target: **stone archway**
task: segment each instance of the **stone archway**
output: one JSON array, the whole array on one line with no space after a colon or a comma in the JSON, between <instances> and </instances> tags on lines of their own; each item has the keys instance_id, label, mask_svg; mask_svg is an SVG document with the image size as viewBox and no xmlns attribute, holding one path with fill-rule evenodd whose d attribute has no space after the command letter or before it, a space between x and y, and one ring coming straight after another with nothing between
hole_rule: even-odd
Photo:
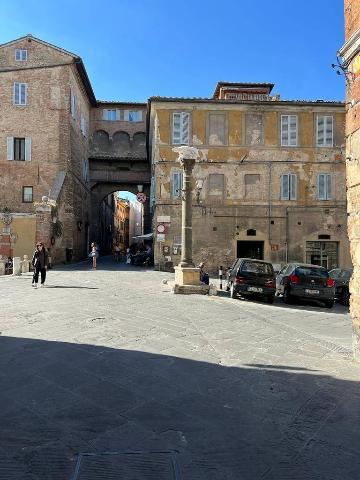
<instances>
[{"instance_id":1,"label":"stone archway","mask_svg":"<svg viewBox=\"0 0 360 480\"><path fill-rule=\"evenodd\" d=\"M100 245L101 233L101 216L100 207L102 202L108 195L117 191L127 191L137 195L138 191L137 184L143 185L143 191L148 199L144 204L143 222L144 228L144 233L148 233L152 232L150 210L150 183L142 181L140 177L136 183L122 182L101 182L97 183L92 186L91 209L90 237L90 241L95 241Z\"/></svg>"}]
</instances>

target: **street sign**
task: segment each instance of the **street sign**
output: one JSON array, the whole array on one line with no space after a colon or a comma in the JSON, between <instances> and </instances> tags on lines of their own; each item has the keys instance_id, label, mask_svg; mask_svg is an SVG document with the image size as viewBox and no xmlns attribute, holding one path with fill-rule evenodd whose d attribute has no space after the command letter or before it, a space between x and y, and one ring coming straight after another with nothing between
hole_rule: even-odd
<instances>
[{"instance_id":1,"label":"street sign","mask_svg":"<svg viewBox=\"0 0 360 480\"><path fill-rule=\"evenodd\" d=\"M164 224L158 224L157 227L157 233L160 234L164 234L166 230L166 228Z\"/></svg>"},{"instance_id":2,"label":"street sign","mask_svg":"<svg viewBox=\"0 0 360 480\"><path fill-rule=\"evenodd\" d=\"M138 202L143 203L145 203L147 198L145 193L141 192L138 192L136 196Z\"/></svg>"},{"instance_id":3,"label":"street sign","mask_svg":"<svg viewBox=\"0 0 360 480\"><path fill-rule=\"evenodd\" d=\"M157 234L157 241L160 242L164 242L165 240L165 234Z\"/></svg>"}]
</instances>

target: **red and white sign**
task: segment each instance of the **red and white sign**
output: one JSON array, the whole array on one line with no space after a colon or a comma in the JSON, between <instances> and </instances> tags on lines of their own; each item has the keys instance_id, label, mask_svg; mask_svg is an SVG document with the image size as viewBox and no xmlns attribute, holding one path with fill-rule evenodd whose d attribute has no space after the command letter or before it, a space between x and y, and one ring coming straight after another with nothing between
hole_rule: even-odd
<instances>
[{"instance_id":1,"label":"red and white sign","mask_svg":"<svg viewBox=\"0 0 360 480\"><path fill-rule=\"evenodd\" d=\"M145 193L139 192L138 192L136 196L138 202L143 203L145 203L147 198Z\"/></svg>"},{"instance_id":2,"label":"red and white sign","mask_svg":"<svg viewBox=\"0 0 360 480\"><path fill-rule=\"evenodd\" d=\"M157 227L157 233L161 234L165 233L166 229L165 225L163 224L158 224Z\"/></svg>"}]
</instances>

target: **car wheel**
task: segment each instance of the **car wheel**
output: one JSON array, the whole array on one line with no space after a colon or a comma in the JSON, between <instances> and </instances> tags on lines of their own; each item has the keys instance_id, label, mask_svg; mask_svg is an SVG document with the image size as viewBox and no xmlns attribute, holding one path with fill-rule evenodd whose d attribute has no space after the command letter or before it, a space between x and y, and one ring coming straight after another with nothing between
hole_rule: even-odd
<instances>
[{"instance_id":1,"label":"car wheel","mask_svg":"<svg viewBox=\"0 0 360 480\"><path fill-rule=\"evenodd\" d=\"M266 300L266 303L271 304L275 303L274 302L275 295L274 297L274 295L270 295L268 296L267 296L265 300Z\"/></svg>"},{"instance_id":2,"label":"car wheel","mask_svg":"<svg viewBox=\"0 0 360 480\"><path fill-rule=\"evenodd\" d=\"M324 302L326 308L330 309L332 308L334 304L334 300L328 300Z\"/></svg>"},{"instance_id":3,"label":"car wheel","mask_svg":"<svg viewBox=\"0 0 360 480\"><path fill-rule=\"evenodd\" d=\"M289 288L285 288L284 290L283 299L284 303L288 304L292 304L293 302L293 298L291 294L290 295L290 290Z\"/></svg>"},{"instance_id":4,"label":"car wheel","mask_svg":"<svg viewBox=\"0 0 360 480\"><path fill-rule=\"evenodd\" d=\"M340 299L340 303L346 306L349 306L350 297L350 293L349 290L345 289L343 289L341 293Z\"/></svg>"},{"instance_id":5,"label":"car wheel","mask_svg":"<svg viewBox=\"0 0 360 480\"><path fill-rule=\"evenodd\" d=\"M237 298L237 294L235 290L234 284L232 283L231 282L230 289L230 297L234 299Z\"/></svg>"}]
</instances>

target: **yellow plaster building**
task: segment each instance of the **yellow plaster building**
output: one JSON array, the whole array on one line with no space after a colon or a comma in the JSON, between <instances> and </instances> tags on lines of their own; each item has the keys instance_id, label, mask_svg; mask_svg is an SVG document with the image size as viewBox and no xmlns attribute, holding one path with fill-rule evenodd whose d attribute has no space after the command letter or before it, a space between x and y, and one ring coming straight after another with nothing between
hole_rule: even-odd
<instances>
[{"instance_id":1,"label":"yellow plaster building","mask_svg":"<svg viewBox=\"0 0 360 480\"><path fill-rule=\"evenodd\" d=\"M209 271L215 272L219 266L230 266L236 257L256 257L280 264L293 261L321 264L328 268L351 267L347 229L344 145L345 141L345 107L343 103L323 101L281 101L279 95L272 95L273 84L235 83L219 82L212 98L197 99L152 97L149 101L149 117L148 144L152 167L152 210L155 233L159 224L163 225L154 250L156 263L177 264L180 258L181 246L181 188L182 176L176 153L171 150L178 145L190 145L199 148L199 158L194 169L193 228L194 262L204 261Z\"/></svg>"}]
</instances>

